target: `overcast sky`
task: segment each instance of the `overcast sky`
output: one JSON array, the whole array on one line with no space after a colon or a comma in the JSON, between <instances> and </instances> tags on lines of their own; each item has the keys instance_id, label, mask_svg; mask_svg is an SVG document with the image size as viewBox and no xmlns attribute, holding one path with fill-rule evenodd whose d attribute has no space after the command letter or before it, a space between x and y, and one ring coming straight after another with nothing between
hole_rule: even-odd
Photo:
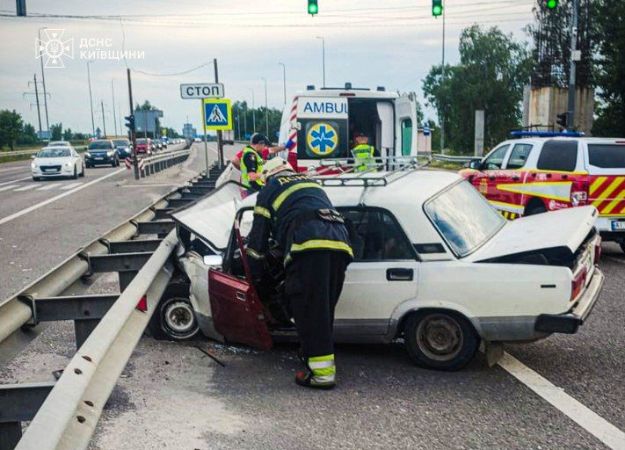
<instances>
[{"instance_id":1,"label":"overcast sky","mask_svg":"<svg viewBox=\"0 0 625 450\"><path fill-rule=\"evenodd\" d=\"M283 106L282 61L286 66L288 97L309 84L322 85L322 35L325 39L327 86L341 86L348 80L356 87L385 86L388 90L416 91L422 104L421 82L431 67L441 62L442 20L431 17L431 0L319 0L320 14L313 18L306 14L306 0L221 1L209 0L94 1L90 0L26 0L29 18L0 17L0 109L15 109L37 128L37 114L33 97L23 94L34 89L28 83L36 72L40 77L39 60L35 57L38 28L63 29L63 41L73 40L73 59L63 55L64 68L45 69L47 90L50 94L49 107L50 124L60 122L76 131L90 132L91 128L86 58L81 53L80 40L97 39L112 46L101 48L114 54L123 50L144 54L144 59L116 60L96 60L91 65L91 71L96 127L102 124L100 101L104 102L107 131L113 131L112 82L114 86L118 124L128 112L126 62L133 71L133 91L135 103L148 99L164 111L163 124L180 130L187 117L198 129L201 122L199 102L180 99L179 84L187 82L213 82L213 67L209 64L187 74L180 74L218 58L220 81L224 82L227 98L251 101L254 92L256 106L265 105L264 76L267 80L269 106L279 108ZM499 27L519 39L528 40L522 28L532 20L532 0L444 0L446 11L446 60L451 63L457 62L459 31L473 23ZM15 0L0 0L0 15L15 15ZM431 109L426 109L426 116L434 117ZM52 16L90 16L76 18Z\"/></svg>"}]
</instances>

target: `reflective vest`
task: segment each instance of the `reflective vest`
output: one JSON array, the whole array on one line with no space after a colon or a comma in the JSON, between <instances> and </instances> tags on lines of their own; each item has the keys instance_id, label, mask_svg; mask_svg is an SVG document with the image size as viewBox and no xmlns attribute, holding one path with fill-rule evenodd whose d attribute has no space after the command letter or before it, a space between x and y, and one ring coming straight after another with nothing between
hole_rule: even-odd
<instances>
[{"instance_id":1,"label":"reflective vest","mask_svg":"<svg viewBox=\"0 0 625 450\"><path fill-rule=\"evenodd\" d=\"M259 174L262 172L263 168L264 161L260 155L250 146L246 146L243 150L240 167L241 173L241 184L248 190L252 188L252 183L249 177L249 170L245 163L246 155L252 153L256 160L256 169L255 173ZM258 178L255 183L260 186L264 183Z\"/></svg>"},{"instance_id":2,"label":"reflective vest","mask_svg":"<svg viewBox=\"0 0 625 450\"><path fill-rule=\"evenodd\" d=\"M376 162L374 157L375 147L367 144L359 144L352 149L352 154L355 160L355 172L361 172L372 169L376 167Z\"/></svg>"}]
</instances>

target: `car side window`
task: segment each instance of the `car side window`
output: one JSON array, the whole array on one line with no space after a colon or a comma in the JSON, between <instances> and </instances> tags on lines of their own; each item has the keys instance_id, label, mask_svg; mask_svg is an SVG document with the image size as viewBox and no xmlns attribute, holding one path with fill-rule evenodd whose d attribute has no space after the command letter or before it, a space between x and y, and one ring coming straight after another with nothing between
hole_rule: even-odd
<instances>
[{"instance_id":1,"label":"car side window","mask_svg":"<svg viewBox=\"0 0 625 450\"><path fill-rule=\"evenodd\" d=\"M483 164L484 170L496 170L501 169L506 153L510 146L509 143L498 148L491 153L486 159Z\"/></svg>"},{"instance_id":2,"label":"car side window","mask_svg":"<svg viewBox=\"0 0 625 450\"><path fill-rule=\"evenodd\" d=\"M537 164L537 169L570 172L575 170L577 165L578 143L577 141L566 140L551 140L544 143Z\"/></svg>"},{"instance_id":3,"label":"car side window","mask_svg":"<svg viewBox=\"0 0 625 450\"><path fill-rule=\"evenodd\" d=\"M515 144L511 152L506 168L509 169L518 169L524 167L533 146L530 144Z\"/></svg>"},{"instance_id":4,"label":"car side window","mask_svg":"<svg viewBox=\"0 0 625 450\"><path fill-rule=\"evenodd\" d=\"M354 261L375 261L416 259L415 253L409 241L400 226L389 212L381 209L373 208L356 208L352 209L340 209L350 233L351 244L354 252Z\"/></svg>"}]
</instances>

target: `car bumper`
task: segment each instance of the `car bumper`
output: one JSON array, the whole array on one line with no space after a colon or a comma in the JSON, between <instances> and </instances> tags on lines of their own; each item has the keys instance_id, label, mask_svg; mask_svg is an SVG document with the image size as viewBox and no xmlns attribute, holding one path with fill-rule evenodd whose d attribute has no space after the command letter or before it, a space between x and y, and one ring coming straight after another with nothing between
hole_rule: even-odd
<instances>
[{"instance_id":1,"label":"car bumper","mask_svg":"<svg viewBox=\"0 0 625 450\"><path fill-rule=\"evenodd\" d=\"M59 171L48 171L48 172L37 169L31 169L32 176L38 178L43 178L62 177L73 176L74 168L72 167L68 168L64 167Z\"/></svg>"},{"instance_id":2,"label":"car bumper","mask_svg":"<svg viewBox=\"0 0 625 450\"><path fill-rule=\"evenodd\" d=\"M605 277L599 269L595 269L592 279L586 290L576 305L567 313L555 315L553 314L542 314L537 317L534 328L536 332L574 334L590 314L601 292L604 283Z\"/></svg>"},{"instance_id":3,"label":"car bumper","mask_svg":"<svg viewBox=\"0 0 625 450\"><path fill-rule=\"evenodd\" d=\"M617 229L616 226L625 227L625 217L599 217L596 222L596 226L600 233L604 241L612 241L625 242L625 228L621 229ZM624 225L615 225L615 223L621 223Z\"/></svg>"},{"instance_id":4,"label":"car bumper","mask_svg":"<svg viewBox=\"0 0 625 450\"><path fill-rule=\"evenodd\" d=\"M89 165L110 164L111 164L116 161L114 156L110 157L108 156L104 156L106 157L85 157L85 163Z\"/></svg>"}]
</instances>

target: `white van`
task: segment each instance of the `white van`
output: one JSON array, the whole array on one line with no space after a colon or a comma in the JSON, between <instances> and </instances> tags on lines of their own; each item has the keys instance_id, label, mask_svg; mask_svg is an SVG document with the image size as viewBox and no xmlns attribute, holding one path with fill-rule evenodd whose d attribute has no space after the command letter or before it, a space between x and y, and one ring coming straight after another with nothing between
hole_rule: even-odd
<instances>
[{"instance_id":1,"label":"white van","mask_svg":"<svg viewBox=\"0 0 625 450\"><path fill-rule=\"evenodd\" d=\"M297 160L299 166L310 166L318 159L351 157L354 133L358 131L365 133L376 150L376 157L402 156L417 156L417 101L413 94L405 95L386 91L382 86L373 91L369 89L353 88L350 83L346 83L344 88L327 88L317 89L313 86L308 86L307 91L296 94L290 107L285 108L282 118L279 141L285 144L289 139L296 143Z\"/></svg>"}]
</instances>

